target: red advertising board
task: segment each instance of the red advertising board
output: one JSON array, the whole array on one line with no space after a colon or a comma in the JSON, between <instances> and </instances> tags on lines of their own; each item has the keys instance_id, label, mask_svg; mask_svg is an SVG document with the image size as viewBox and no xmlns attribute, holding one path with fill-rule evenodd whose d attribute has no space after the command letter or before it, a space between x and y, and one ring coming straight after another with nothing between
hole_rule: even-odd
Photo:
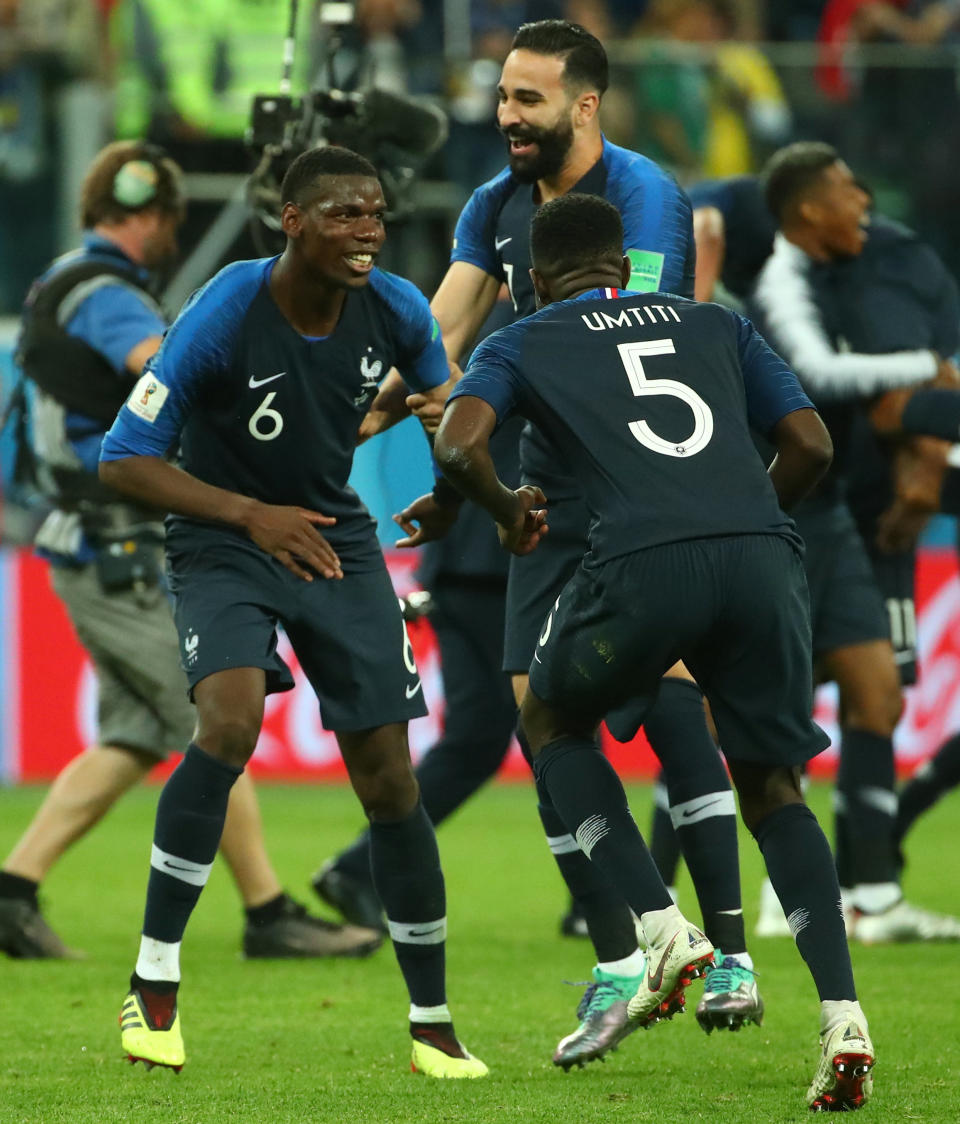
<instances>
[{"instance_id":1,"label":"red advertising board","mask_svg":"<svg viewBox=\"0 0 960 1124\"><path fill-rule=\"evenodd\" d=\"M18 552L7 567L6 677L14 705L4 725L6 771L10 780L38 781L52 778L73 755L96 738L95 678L62 607L50 587L46 564L25 551ZM917 616L922 672L920 685L908 692L907 709L897 735L898 761L906 769L933 752L943 739L960 728L960 585L953 551L933 549L922 552L918 573ZM285 781L342 779L345 775L333 736L322 728L315 698L300 673L295 657L283 637L280 650L295 674L295 690L268 698L264 726L252 767L258 777ZM428 623L420 621L409 629L431 714L410 724L412 754L418 758L439 734L443 718L442 682L435 640ZM624 776L649 777L655 770L655 760L642 737L624 747L605 737L611 760ZM411 570L415 559L401 551L389 551L388 559L396 588L401 594L413 587ZM830 690L818 693L817 718L835 736L835 708ZM527 769L515 746L505 766L504 775L526 777ZM836 758L830 749L813 763L814 772L831 771Z\"/></svg>"}]
</instances>

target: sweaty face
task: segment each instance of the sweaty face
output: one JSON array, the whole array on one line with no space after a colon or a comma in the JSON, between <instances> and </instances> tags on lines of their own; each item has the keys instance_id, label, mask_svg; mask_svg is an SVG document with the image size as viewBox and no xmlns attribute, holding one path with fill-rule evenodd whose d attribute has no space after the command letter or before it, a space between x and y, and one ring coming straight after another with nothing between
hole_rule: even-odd
<instances>
[{"instance_id":1,"label":"sweaty face","mask_svg":"<svg viewBox=\"0 0 960 1124\"><path fill-rule=\"evenodd\" d=\"M573 127L569 94L563 82L565 60L560 57L540 55L523 49L512 51L505 61L498 90L497 124L507 140L509 164L512 172L521 182L530 183L553 176L562 169L573 142Z\"/></svg>"},{"instance_id":2,"label":"sweaty face","mask_svg":"<svg viewBox=\"0 0 960 1124\"><path fill-rule=\"evenodd\" d=\"M816 224L821 241L826 249L834 256L859 256L866 239L865 226L868 220L870 197L857 183L849 167L842 161L838 161L825 169L811 198L812 208L810 213Z\"/></svg>"},{"instance_id":3,"label":"sweaty face","mask_svg":"<svg viewBox=\"0 0 960 1124\"><path fill-rule=\"evenodd\" d=\"M358 288L365 285L385 239L384 218L386 203L379 181L372 177L357 175L325 175L315 181L315 190L300 209L300 230L296 238L298 252L309 271L320 279L341 288Z\"/></svg>"}]
</instances>

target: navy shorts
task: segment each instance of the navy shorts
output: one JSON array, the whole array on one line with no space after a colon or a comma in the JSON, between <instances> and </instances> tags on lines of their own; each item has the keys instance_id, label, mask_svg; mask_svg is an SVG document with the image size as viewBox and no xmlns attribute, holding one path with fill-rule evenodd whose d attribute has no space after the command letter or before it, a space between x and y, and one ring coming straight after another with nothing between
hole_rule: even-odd
<instances>
[{"instance_id":1,"label":"navy shorts","mask_svg":"<svg viewBox=\"0 0 960 1124\"><path fill-rule=\"evenodd\" d=\"M890 638L901 682L905 686L915 685L918 678L918 663L915 600L915 551L910 551L886 555L872 550L869 555L874 575L886 612Z\"/></svg>"},{"instance_id":2,"label":"navy shorts","mask_svg":"<svg viewBox=\"0 0 960 1124\"><path fill-rule=\"evenodd\" d=\"M410 720L427 712L412 649L382 554L376 569L346 574L340 582L321 579L305 582L246 539L227 533L197 539L191 534L169 533L167 550L170 585L175 597L175 620L179 634L181 661L192 691L199 681L214 673L238 667L257 667L265 670L267 693L289 690L294 684L291 672L277 652L277 628L282 626L319 701L324 729L349 732Z\"/></svg>"},{"instance_id":3,"label":"navy shorts","mask_svg":"<svg viewBox=\"0 0 960 1124\"><path fill-rule=\"evenodd\" d=\"M853 520L837 520L835 513L828 520L797 518L797 528L807 545L804 563L809 588L813 651L815 658L836 649L890 638L888 617L865 546Z\"/></svg>"},{"instance_id":4,"label":"navy shorts","mask_svg":"<svg viewBox=\"0 0 960 1124\"><path fill-rule=\"evenodd\" d=\"M563 588L577 571L588 548L587 537L589 516L582 498L565 498L551 503L547 492L549 532L533 553L522 557L511 556L508 581L503 670L511 674L527 673L546 617Z\"/></svg>"},{"instance_id":5,"label":"navy shorts","mask_svg":"<svg viewBox=\"0 0 960 1124\"><path fill-rule=\"evenodd\" d=\"M808 598L801 559L795 546L775 535L743 535L666 544L626 555L589 569L582 566L561 593L542 630L530 669L530 686L536 695L581 726L593 724L629 699L648 697L652 706L663 674L681 658L709 700L725 757L731 760L796 767L825 749L830 739L811 719L813 696Z\"/></svg>"}]
</instances>

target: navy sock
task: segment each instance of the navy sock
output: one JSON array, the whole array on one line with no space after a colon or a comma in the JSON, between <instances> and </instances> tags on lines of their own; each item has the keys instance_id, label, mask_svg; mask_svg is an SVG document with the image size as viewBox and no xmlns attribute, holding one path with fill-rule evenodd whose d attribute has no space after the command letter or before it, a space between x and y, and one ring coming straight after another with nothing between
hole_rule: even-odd
<instances>
[{"instance_id":1,"label":"navy sock","mask_svg":"<svg viewBox=\"0 0 960 1124\"><path fill-rule=\"evenodd\" d=\"M191 743L182 760L165 784L158 802L143 931L144 935L168 943L181 941L188 920L206 882L220 842L231 788L243 770L222 762Z\"/></svg>"},{"instance_id":2,"label":"navy sock","mask_svg":"<svg viewBox=\"0 0 960 1124\"><path fill-rule=\"evenodd\" d=\"M661 770L654 787L654 806L651 822L650 849L653 859L666 886L675 886L681 854L679 841L670 816L669 798Z\"/></svg>"},{"instance_id":3,"label":"navy sock","mask_svg":"<svg viewBox=\"0 0 960 1124\"><path fill-rule=\"evenodd\" d=\"M632 914L625 900L600 869L587 857L554 808L550 794L534 770L539 812L549 848L572 898L572 909L584 919L598 962L611 962L626 958L637 949L636 931ZM522 724L518 724L517 736L526 760L534 768Z\"/></svg>"},{"instance_id":4,"label":"navy sock","mask_svg":"<svg viewBox=\"0 0 960 1124\"><path fill-rule=\"evenodd\" d=\"M922 765L900 791L898 811L894 830L896 842L902 841L918 817L948 792L960 784L960 733L944 743L934 756Z\"/></svg>"},{"instance_id":5,"label":"navy sock","mask_svg":"<svg viewBox=\"0 0 960 1124\"><path fill-rule=\"evenodd\" d=\"M398 822L373 822L370 829L371 866L374 884L385 911L396 957L407 986L412 1004L421 1007L442 1006L445 1002L445 960L446 906L444 881L434 830L422 804L418 803L408 817Z\"/></svg>"},{"instance_id":6,"label":"navy sock","mask_svg":"<svg viewBox=\"0 0 960 1124\"><path fill-rule=\"evenodd\" d=\"M39 883L33 880L4 871L0 871L0 898L25 900L36 908L38 904L38 896Z\"/></svg>"},{"instance_id":7,"label":"navy sock","mask_svg":"<svg viewBox=\"0 0 960 1124\"><path fill-rule=\"evenodd\" d=\"M260 927L268 925L279 919L284 913L289 897L284 891L258 907L249 907L245 909L246 920L251 926Z\"/></svg>"},{"instance_id":8,"label":"navy sock","mask_svg":"<svg viewBox=\"0 0 960 1124\"><path fill-rule=\"evenodd\" d=\"M582 850L620 893L636 915L669 907L673 904L633 818L619 777L594 743L584 738L566 736L549 743L535 760L535 773L561 819Z\"/></svg>"},{"instance_id":9,"label":"navy sock","mask_svg":"<svg viewBox=\"0 0 960 1124\"><path fill-rule=\"evenodd\" d=\"M899 868L894 833L897 804L893 747L891 738L858 729L844 728L842 732L837 788L841 803L843 821L838 831L841 849L845 848L843 880L850 885L899 881Z\"/></svg>"},{"instance_id":10,"label":"navy sock","mask_svg":"<svg viewBox=\"0 0 960 1124\"><path fill-rule=\"evenodd\" d=\"M668 677L662 681L657 699L644 724L645 732L663 767L663 779L667 789L670 819L693 881L702 915L705 933L715 946L730 954L746 952L738 857L736 805L726 768L707 727L702 691L694 682Z\"/></svg>"},{"instance_id":11,"label":"navy sock","mask_svg":"<svg viewBox=\"0 0 960 1124\"><path fill-rule=\"evenodd\" d=\"M779 808L761 821L753 832L762 853L771 882L782 905L798 948L812 975L821 1000L856 1000L856 994L839 897L840 893L833 858L827 841L813 813L803 804L789 804Z\"/></svg>"}]
</instances>

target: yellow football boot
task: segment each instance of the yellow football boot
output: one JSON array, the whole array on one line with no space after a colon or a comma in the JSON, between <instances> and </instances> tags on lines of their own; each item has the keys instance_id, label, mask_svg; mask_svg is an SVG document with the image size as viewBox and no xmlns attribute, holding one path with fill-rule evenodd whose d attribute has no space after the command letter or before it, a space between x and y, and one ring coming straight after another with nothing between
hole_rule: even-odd
<instances>
[{"instance_id":1,"label":"yellow football boot","mask_svg":"<svg viewBox=\"0 0 960 1124\"><path fill-rule=\"evenodd\" d=\"M455 1039L443 1034L436 1034L426 1031L418 1030L412 1045L411 1070L429 1077L445 1079L478 1078L488 1075L488 1067L480 1060L474 1057ZM433 1039L435 1044L427 1039Z\"/></svg>"},{"instance_id":2,"label":"yellow football boot","mask_svg":"<svg viewBox=\"0 0 960 1124\"><path fill-rule=\"evenodd\" d=\"M148 1013L140 993L134 989L125 998L119 1018L121 1030L121 1047L131 1064L141 1060L149 1070L156 1065L167 1067L179 1073L185 1062L185 1052L178 1011L175 1003L172 1016L164 1026L156 1026Z\"/></svg>"}]
</instances>

